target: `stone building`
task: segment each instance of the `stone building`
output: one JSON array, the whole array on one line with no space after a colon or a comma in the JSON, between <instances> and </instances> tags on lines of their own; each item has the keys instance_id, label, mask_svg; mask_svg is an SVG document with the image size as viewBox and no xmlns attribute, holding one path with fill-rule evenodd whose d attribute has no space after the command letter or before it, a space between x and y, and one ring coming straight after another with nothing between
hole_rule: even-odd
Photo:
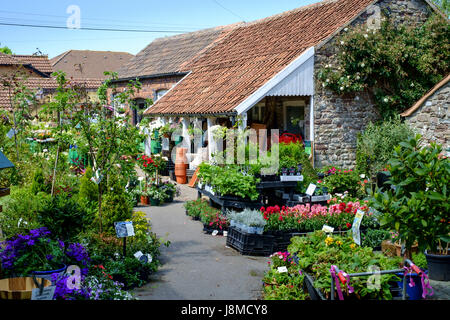
<instances>
[{"instance_id":1,"label":"stone building","mask_svg":"<svg viewBox=\"0 0 450 320\"><path fill-rule=\"evenodd\" d=\"M450 75L448 75L429 92L414 105L409 109L403 113L401 115L410 126L423 136L424 142L428 144L432 142L437 143L443 146L444 150L450 153L450 131L449 127L450 123L450 111L449 107L450 103Z\"/></svg>"},{"instance_id":2,"label":"stone building","mask_svg":"<svg viewBox=\"0 0 450 320\"><path fill-rule=\"evenodd\" d=\"M241 127L276 129L301 135L303 139L310 142L313 148L312 157L315 166L335 165L348 168L354 167L356 162L356 147L357 135L365 129L369 122L380 118L369 93L364 92L351 96L341 96L324 89L317 79L317 74L321 68L335 60L337 52L336 39L350 26L365 24L369 28L376 28L383 15L388 15L397 22L410 21L421 24L437 9L430 1L426 0L327 0L256 21L239 25L204 51L202 55L184 66L186 76L163 97L145 111L148 117L159 117L164 123L182 117L184 133L191 122L201 121L204 127L211 128L218 124L233 123L240 118ZM213 139L209 132L207 140ZM208 151L211 158L211 147Z\"/></svg>"}]
</instances>

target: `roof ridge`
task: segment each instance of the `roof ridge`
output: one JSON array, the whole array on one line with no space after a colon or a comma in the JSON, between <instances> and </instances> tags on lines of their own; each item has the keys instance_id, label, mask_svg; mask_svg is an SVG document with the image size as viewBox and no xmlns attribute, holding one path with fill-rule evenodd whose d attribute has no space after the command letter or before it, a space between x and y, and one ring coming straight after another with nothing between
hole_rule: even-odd
<instances>
[{"instance_id":1,"label":"roof ridge","mask_svg":"<svg viewBox=\"0 0 450 320\"><path fill-rule=\"evenodd\" d=\"M339 0L321 0L323 1L316 2L314 3L289 10L267 17L248 22L246 22L244 27L246 26L250 26L255 24L264 23L271 20L277 19L283 17L300 12L304 10L310 9L321 6L329 4L335 2L339 2Z\"/></svg>"},{"instance_id":2,"label":"roof ridge","mask_svg":"<svg viewBox=\"0 0 450 320\"><path fill-rule=\"evenodd\" d=\"M228 29L232 29L242 25L246 23L244 22L238 22L236 23L207 28L185 33L181 33L176 35L169 36L157 38L152 41L149 45L150 45L154 42L168 40L168 39L172 40L174 39L187 37L191 36L195 34L199 34L198 35L207 33L215 31L219 31Z\"/></svg>"},{"instance_id":3,"label":"roof ridge","mask_svg":"<svg viewBox=\"0 0 450 320\"><path fill-rule=\"evenodd\" d=\"M450 81L450 73L445 77L432 88L421 98L410 108L401 114L402 117L408 117L410 116L418 110L425 102L430 97L444 86Z\"/></svg>"},{"instance_id":4,"label":"roof ridge","mask_svg":"<svg viewBox=\"0 0 450 320\"><path fill-rule=\"evenodd\" d=\"M50 59L50 60L52 67L54 66L62 60L68 53L72 51L73 50L69 50L65 52L64 52L58 56L57 56L52 59ZM58 58L58 59L53 62L51 61L55 59Z\"/></svg>"}]
</instances>

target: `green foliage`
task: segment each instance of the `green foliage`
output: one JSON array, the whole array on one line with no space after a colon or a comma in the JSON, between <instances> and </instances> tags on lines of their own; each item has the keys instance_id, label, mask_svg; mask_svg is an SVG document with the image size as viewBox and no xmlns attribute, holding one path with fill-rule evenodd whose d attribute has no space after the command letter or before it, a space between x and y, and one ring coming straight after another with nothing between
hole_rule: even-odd
<instances>
[{"instance_id":1,"label":"green foliage","mask_svg":"<svg viewBox=\"0 0 450 320\"><path fill-rule=\"evenodd\" d=\"M378 124L370 123L364 132L358 136L357 144L356 159L357 167L358 171L365 174L371 178L375 177L377 172L383 171L386 167L395 147L410 137L414 136L414 132L407 124L402 122L399 117L395 117Z\"/></svg>"},{"instance_id":2,"label":"green foliage","mask_svg":"<svg viewBox=\"0 0 450 320\"><path fill-rule=\"evenodd\" d=\"M399 269L401 266L402 259L398 257L392 258L387 257L380 253L374 253L371 248L366 248L360 247L355 244L350 236L346 237L336 236L327 236L323 231L318 231L305 237L295 237L291 239L291 243L288 248L289 253L294 254L298 257L298 266L302 271L307 273L315 279L314 283L315 287L322 291L326 297L330 297L331 286L330 271L331 265L336 265L339 269L349 273L356 273L367 272L370 266L377 266L382 270L390 270ZM350 285L356 290L353 294L347 295L346 299L352 298L359 299L392 300L392 295L390 291L390 282L400 280L397 276L390 274L380 276L380 289L372 288L367 287L367 277L359 277L351 278ZM347 290L343 290L345 296Z\"/></svg>"},{"instance_id":3,"label":"green foliage","mask_svg":"<svg viewBox=\"0 0 450 320\"><path fill-rule=\"evenodd\" d=\"M5 46L4 47L0 47L0 52L8 55L12 55L13 53L11 49L9 47Z\"/></svg>"},{"instance_id":4,"label":"green foliage","mask_svg":"<svg viewBox=\"0 0 450 320\"><path fill-rule=\"evenodd\" d=\"M450 1L446 0L433 0L433 1L439 8L447 17L450 17Z\"/></svg>"},{"instance_id":5,"label":"green foliage","mask_svg":"<svg viewBox=\"0 0 450 320\"><path fill-rule=\"evenodd\" d=\"M10 238L17 234L23 234L28 232L33 229L39 228L41 225L38 220L38 213L42 205L42 198L40 194L37 195L32 192L30 188L18 187L11 187L11 194L3 203L3 212L0 213L0 222L1 228L6 238Z\"/></svg>"},{"instance_id":6,"label":"green foliage","mask_svg":"<svg viewBox=\"0 0 450 320\"><path fill-rule=\"evenodd\" d=\"M441 156L442 147L435 144L423 148L419 147L421 138L419 134L414 138L410 138L408 142L403 142L394 149L393 157L389 162L391 179L387 182L395 188L373 194L373 207L383 214L381 221L382 225L399 233L399 239L405 242L407 248L411 248L417 240L420 250L428 249L434 252L439 244L449 242L450 226L448 219L448 213L450 209L448 188L450 177L450 159Z\"/></svg>"},{"instance_id":7,"label":"green foliage","mask_svg":"<svg viewBox=\"0 0 450 320\"><path fill-rule=\"evenodd\" d=\"M210 184L215 192L223 196L235 196L252 200L258 200L259 194L255 185L260 181L251 175L244 175L238 165L228 165L223 167L213 166L203 163L199 168L198 178L205 184Z\"/></svg>"},{"instance_id":8,"label":"green foliage","mask_svg":"<svg viewBox=\"0 0 450 320\"><path fill-rule=\"evenodd\" d=\"M342 194L347 193L350 197L363 198L364 194L361 184L360 176L357 171L351 170L345 170L335 167L327 167L322 170L325 174L325 177L318 183L318 187L323 187L327 188L330 194Z\"/></svg>"},{"instance_id":9,"label":"green foliage","mask_svg":"<svg viewBox=\"0 0 450 320\"><path fill-rule=\"evenodd\" d=\"M317 175L317 173L311 164L308 154L305 151L304 147L302 143L298 142L299 143L289 143L291 144L280 143L279 146L280 172L281 172L282 168L297 168L297 164L301 164L303 169L302 173L304 177L315 178Z\"/></svg>"},{"instance_id":10,"label":"green foliage","mask_svg":"<svg viewBox=\"0 0 450 320\"><path fill-rule=\"evenodd\" d=\"M43 170L39 168L39 169L36 170L34 174L32 183L31 188L32 193L36 195L40 192L49 193L50 191L49 186L47 185Z\"/></svg>"},{"instance_id":11,"label":"green foliage","mask_svg":"<svg viewBox=\"0 0 450 320\"><path fill-rule=\"evenodd\" d=\"M111 179L111 183L108 187L108 192L104 195L103 200L103 206L102 219L103 227L105 232L112 235L115 234L115 228L114 223L126 221L132 218L133 210L126 194L125 189L116 179Z\"/></svg>"},{"instance_id":12,"label":"green foliage","mask_svg":"<svg viewBox=\"0 0 450 320\"><path fill-rule=\"evenodd\" d=\"M55 239L60 239L64 241L70 241L75 240L80 233L92 224L93 217L86 214L86 213L76 200L75 198L71 197L66 193L60 193L52 197L51 195L40 193L40 197L42 197L42 205L39 209L38 214L38 220L42 226L47 227L50 231Z\"/></svg>"},{"instance_id":13,"label":"green foliage","mask_svg":"<svg viewBox=\"0 0 450 320\"><path fill-rule=\"evenodd\" d=\"M386 18L379 30L367 30L365 25L352 28L340 36L336 41L339 51L336 65L328 65L320 70L318 77L324 88L329 89L339 94L362 92L367 89L371 92L382 117L387 118L400 113L409 108L437 83L449 73L450 49L450 26L447 20L435 14L424 25L417 25L409 21L401 25L395 25L391 20Z\"/></svg>"},{"instance_id":14,"label":"green foliage","mask_svg":"<svg viewBox=\"0 0 450 320\"><path fill-rule=\"evenodd\" d=\"M98 185L94 183L94 182L90 180L93 176L93 172L91 167L87 167L85 174L81 177L80 182L79 200L85 200L88 202L97 202L98 200Z\"/></svg>"},{"instance_id":15,"label":"green foliage","mask_svg":"<svg viewBox=\"0 0 450 320\"><path fill-rule=\"evenodd\" d=\"M369 229L365 231L364 231L362 235L362 246L365 247L370 247L372 248L381 247L381 243L385 240L389 240L390 238L390 232L386 230L374 229Z\"/></svg>"}]
</instances>

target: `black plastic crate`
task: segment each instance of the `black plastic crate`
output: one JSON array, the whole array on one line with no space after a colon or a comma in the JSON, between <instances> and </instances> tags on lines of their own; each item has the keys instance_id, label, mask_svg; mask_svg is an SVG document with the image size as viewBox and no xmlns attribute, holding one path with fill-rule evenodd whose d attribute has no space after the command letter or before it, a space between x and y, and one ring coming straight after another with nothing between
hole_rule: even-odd
<instances>
[{"instance_id":1,"label":"black plastic crate","mask_svg":"<svg viewBox=\"0 0 450 320\"><path fill-rule=\"evenodd\" d=\"M227 246L235 249L243 255L256 256L269 256L274 253L274 236L268 235L249 234L233 227L230 227L228 231L227 240Z\"/></svg>"}]
</instances>

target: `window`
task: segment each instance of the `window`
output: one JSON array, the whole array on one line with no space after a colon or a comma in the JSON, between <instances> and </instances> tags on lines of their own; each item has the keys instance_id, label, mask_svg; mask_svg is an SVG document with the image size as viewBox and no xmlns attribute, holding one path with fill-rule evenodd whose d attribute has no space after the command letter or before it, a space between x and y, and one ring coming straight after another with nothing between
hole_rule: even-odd
<instances>
[{"instance_id":1,"label":"window","mask_svg":"<svg viewBox=\"0 0 450 320\"><path fill-rule=\"evenodd\" d=\"M162 90L157 90L155 95L156 97L155 96L155 101L157 101L165 95L168 91L167 89L160 89Z\"/></svg>"}]
</instances>

